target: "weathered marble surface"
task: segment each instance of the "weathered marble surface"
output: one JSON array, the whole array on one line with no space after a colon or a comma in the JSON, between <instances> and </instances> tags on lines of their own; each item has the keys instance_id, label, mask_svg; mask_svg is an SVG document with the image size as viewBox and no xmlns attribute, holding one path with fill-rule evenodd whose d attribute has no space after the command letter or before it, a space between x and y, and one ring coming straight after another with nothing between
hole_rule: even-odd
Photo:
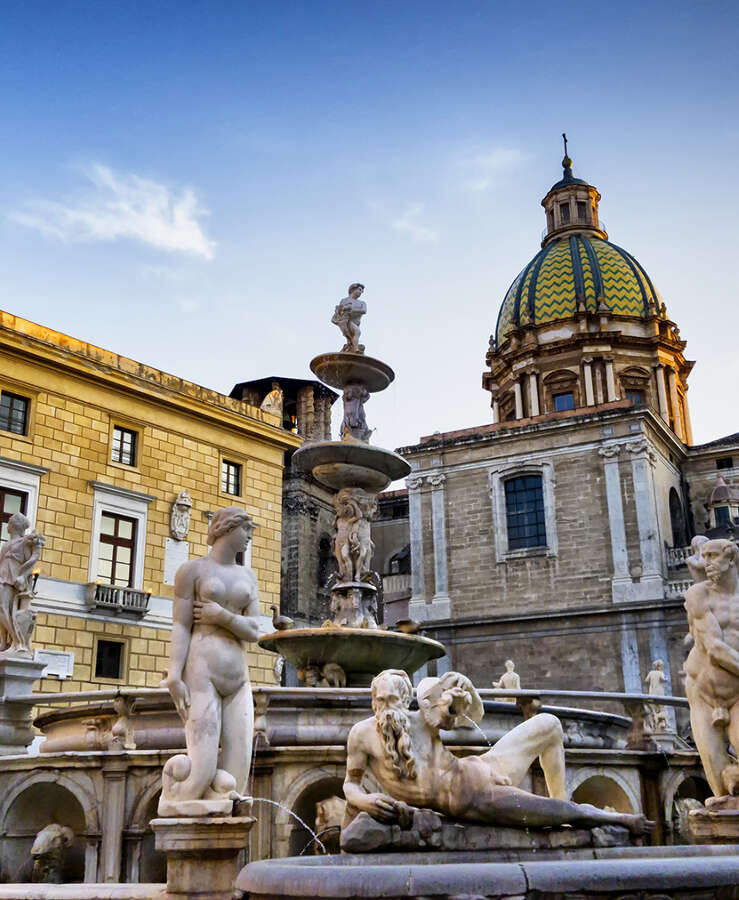
<instances>
[{"instance_id":1,"label":"weathered marble surface","mask_svg":"<svg viewBox=\"0 0 739 900\"><path fill-rule=\"evenodd\" d=\"M341 352L363 353L365 348L359 341L361 332L360 327L361 319L367 310L366 305L360 298L364 290L364 284L354 283L348 287L348 296L339 302L331 319L332 323L338 326L346 340Z\"/></svg>"},{"instance_id":2,"label":"weathered marble surface","mask_svg":"<svg viewBox=\"0 0 739 900\"><path fill-rule=\"evenodd\" d=\"M178 570L175 585L170 661L165 683L185 727L187 753L171 757L163 768L159 816L230 815L234 801L246 791L253 736L253 707L245 644L258 638L259 612L256 577L250 568L235 564L236 554L247 550L255 525L245 511L234 506L216 511L209 528L208 543L213 547L209 556L190 561Z\"/></svg>"},{"instance_id":3,"label":"weathered marble surface","mask_svg":"<svg viewBox=\"0 0 739 900\"><path fill-rule=\"evenodd\" d=\"M33 655L31 641L36 615L30 604L34 595L34 570L40 559L46 540L37 530L30 530L30 521L21 513L14 513L7 522L9 538L0 548L0 658L17 657L31 659Z\"/></svg>"}]
</instances>

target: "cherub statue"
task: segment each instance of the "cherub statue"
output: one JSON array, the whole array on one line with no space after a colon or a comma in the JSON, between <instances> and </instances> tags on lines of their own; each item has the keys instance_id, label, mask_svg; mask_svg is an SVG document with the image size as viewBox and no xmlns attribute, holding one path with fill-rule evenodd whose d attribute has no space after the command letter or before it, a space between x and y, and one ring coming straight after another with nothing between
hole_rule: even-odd
<instances>
[{"instance_id":1,"label":"cherub statue","mask_svg":"<svg viewBox=\"0 0 739 900\"><path fill-rule=\"evenodd\" d=\"M345 389L342 398L344 410L344 414L340 429L340 436L343 441L358 441L365 443L369 441L372 431L367 424L364 405L370 398L370 394L365 387L359 384L349 384Z\"/></svg>"},{"instance_id":2,"label":"cherub statue","mask_svg":"<svg viewBox=\"0 0 739 900\"><path fill-rule=\"evenodd\" d=\"M334 551L339 567L339 576L342 581L359 582L367 572L374 548L371 536L370 520L376 512L376 498L366 493L361 487L344 487L336 494L333 501L336 512Z\"/></svg>"},{"instance_id":3,"label":"cherub statue","mask_svg":"<svg viewBox=\"0 0 739 900\"><path fill-rule=\"evenodd\" d=\"M360 298L364 290L364 284L354 283L348 287L348 296L340 301L336 307L331 322L339 327L346 340L341 352L364 353L365 346L359 343L361 318L366 312L366 304Z\"/></svg>"},{"instance_id":4,"label":"cherub statue","mask_svg":"<svg viewBox=\"0 0 739 900\"><path fill-rule=\"evenodd\" d=\"M35 621L35 613L31 608L31 601L34 595L33 582L33 570L39 561L46 539L36 530L28 532L30 521L21 513L14 513L7 522L9 538L0 550L0 656L13 656L32 657L31 638Z\"/></svg>"}]
</instances>

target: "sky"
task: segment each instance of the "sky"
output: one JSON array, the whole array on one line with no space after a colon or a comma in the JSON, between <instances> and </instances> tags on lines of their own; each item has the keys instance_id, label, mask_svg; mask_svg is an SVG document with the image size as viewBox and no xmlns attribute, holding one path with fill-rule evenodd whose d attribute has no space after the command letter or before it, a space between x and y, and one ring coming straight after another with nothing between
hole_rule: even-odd
<instances>
[{"instance_id":1,"label":"sky","mask_svg":"<svg viewBox=\"0 0 739 900\"><path fill-rule=\"evenodd\" d=\"M366 284L362 339L369 353L394 367L396 382L366 405L374 443L390 448L416 442L421 435L491 422L490 397L480 386L488 340L509 283L538 250L545 215L539 201L561 174L561 132L567 131L575 175L599 187L601 215L611 239L637 257L660 292L695 364L688 394L696 444L739 431L736 254L739 191L738 4L734 2L527 3L432 0L341 0L30 2L0 7L1 118L0 221L1 308L227 394L236 382L273 375L310 378L310 358L341 347L342 338L329 318L351 281Z\"/></svg>"}]
</instances>

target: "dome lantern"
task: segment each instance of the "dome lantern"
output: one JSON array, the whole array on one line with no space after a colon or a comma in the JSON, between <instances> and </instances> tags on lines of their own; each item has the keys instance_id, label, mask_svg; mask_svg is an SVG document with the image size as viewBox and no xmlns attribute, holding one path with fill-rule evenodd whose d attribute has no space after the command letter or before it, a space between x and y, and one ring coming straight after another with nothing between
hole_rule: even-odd
<instances>
[{"instance_id":1,"label":"dome lantern","mask_svg":"<svg viewBox=\"0 0 739 900\"><path fill-rule=\"evenodd\" d=\"M582 232L606 239L608 236L599 218L598 203L601 197L596 188L583 180L574 177L572 173L572 161L567 152L567 137L563 132L564 150L562 179L553 185L541 202L545 209L547 225L542 240L542 247L561 236Z\"/></svg>"}]
</instances>

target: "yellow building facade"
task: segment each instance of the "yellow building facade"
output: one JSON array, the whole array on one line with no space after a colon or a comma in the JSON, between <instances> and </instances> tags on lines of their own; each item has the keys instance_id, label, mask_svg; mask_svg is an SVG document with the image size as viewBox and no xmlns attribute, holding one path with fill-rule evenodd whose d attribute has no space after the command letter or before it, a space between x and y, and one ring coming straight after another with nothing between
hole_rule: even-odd
<instances>
[{"instance_id":1,"label":"yellow building facade","mask_svg":"<svg viewBox=\"0 0 739 900\"><path fill-rule=\"evenodd\" d=\"M252 565L258 580L266 632L270 605L279 605L283 453L298 446L302 439L280 427L278 416L0 310L0 539L7 539L7 519L20 510L45 537L34 606L38 612L33 641L38 657L50 664L38 687L42 691L75 691L114 686L157 687L167 666L174 574L179 563L208 553L206 538L210 518L219 507L242 506L258 524L245 564ZM250 653L251 678L255 684L274 684L274 656L255 647ZM171 518L173 504L184 490L189 494L189 530L176 538Z\"/></svg>"}]
</instances>

